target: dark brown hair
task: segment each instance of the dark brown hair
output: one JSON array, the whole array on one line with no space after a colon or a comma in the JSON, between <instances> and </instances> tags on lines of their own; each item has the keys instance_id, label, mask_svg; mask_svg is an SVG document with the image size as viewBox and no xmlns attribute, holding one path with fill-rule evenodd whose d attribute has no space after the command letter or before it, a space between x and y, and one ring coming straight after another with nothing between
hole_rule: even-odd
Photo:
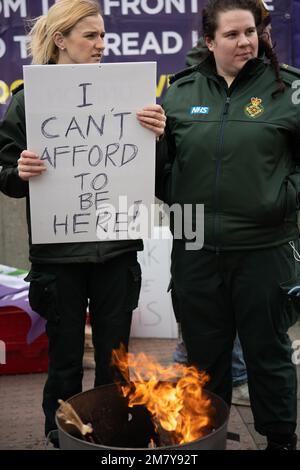
<instances>
[{"instance_id":1,"label":"dark brown hair","mask_svg":"<svg viewBox=\"0 0 300 470\"><path fill-rule=\"evenodd\" d=\"M274 71L277 83L278 84L276 89L272 94L273 98L279 93L284 91L285 86L280 76L280 69L278 59L273 47L271 45L265 35L265 29L271 21L271 17L266 11L260 0L209 0L206 6L203 10L202 19L203 36L214 40L215 33L218 26L218 13L239 9L250 11L253 15L258 34L260 49L264 52L267 59L269 59Z\"/></svg>"}]
</instances>

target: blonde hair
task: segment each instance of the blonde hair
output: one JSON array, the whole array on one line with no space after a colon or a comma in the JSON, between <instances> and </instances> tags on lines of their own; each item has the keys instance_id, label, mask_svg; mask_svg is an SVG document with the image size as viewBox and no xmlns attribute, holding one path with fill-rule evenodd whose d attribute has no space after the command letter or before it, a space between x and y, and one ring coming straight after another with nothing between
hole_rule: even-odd
<instances>
[{"instance_id":1,"label":"blonde hair","mask_svg":"<svg viewBox=\"0 0 300 470\"><path fill-rule=\"evenodd\" d=\"M69 34L75 25L82 19L88 16L95 16L101 14L100 6L96 0L58 0L49 10L47 14L36 18L32 27L28 35L28 50L29 54L32 58L32 64L46 64L50 61L56 63L58 58L58 49L53 39L55 33L59 31L65 36Z\"/></svg>"}]
</instances>

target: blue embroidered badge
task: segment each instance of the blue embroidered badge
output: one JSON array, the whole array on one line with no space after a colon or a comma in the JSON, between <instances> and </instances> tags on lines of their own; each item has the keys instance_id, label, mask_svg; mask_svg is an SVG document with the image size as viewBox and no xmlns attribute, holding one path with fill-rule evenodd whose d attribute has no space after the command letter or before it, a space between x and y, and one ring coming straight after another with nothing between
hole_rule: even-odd
<instances>
[{"instance_id":1,"label":"blue embroidered badge","mask_svg":"<svg viewBox=\"0 0 300 470\"><path fill-rule=\"evenodd\" d=\"M190 113L191 115L204 114L208 114L210 109L208 106L194 106L190 108Z\"/></svg>"}]
</instances>

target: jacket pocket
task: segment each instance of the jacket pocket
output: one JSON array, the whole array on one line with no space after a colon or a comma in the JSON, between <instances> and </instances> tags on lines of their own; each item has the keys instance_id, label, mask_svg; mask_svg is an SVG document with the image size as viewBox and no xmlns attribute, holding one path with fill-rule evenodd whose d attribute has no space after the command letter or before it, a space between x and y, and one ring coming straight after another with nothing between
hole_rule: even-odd
<instances>
[{"instance_id":1,"label":"jacket pocket","mask_svg":"<svg viewBox=\"0 0 300 470\"><path fill-rule=\"evenodd\" d=\"M297 279L293 279L279 284L284 298L284 308L281 320L281 325L284 329L286 331L297 322L300 318L300 277Z\"/></svg>"},{"instance_id":2,"label":"jacket pocket","mask_svg":"<svg viewBox=\"0 0 300 470\"><path fill-rule=\"evenodd\" d=\"M129 266L128 271L129 269L128 276L128 288L127 292L128 294L126 300L126 304L125 309L129 312L135 309L138 305L139 298L141 287L141 268L138 262L135 266Z\"/></svg>"},{"instance_id":3,"label":"jacket pocket","mask_svg":"<svg viewBox=\"0 0 300 470\"><path fill-rule=\"evenodd\" d=\"M59 318L57 302L57 295L56 276L52 274L41 272L37 272L32 269L27 276L25 280L30 282L29 293L29 302L32 309L42 317L48 321L58 322Z\"/></svg>"}]
</instances>

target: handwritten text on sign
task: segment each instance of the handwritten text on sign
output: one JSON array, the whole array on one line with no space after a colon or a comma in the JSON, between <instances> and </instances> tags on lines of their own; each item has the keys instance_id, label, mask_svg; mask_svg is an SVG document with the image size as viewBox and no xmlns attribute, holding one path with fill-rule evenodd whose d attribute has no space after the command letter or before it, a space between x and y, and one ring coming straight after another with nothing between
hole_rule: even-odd
<instances>
[{"instance_id":1,"label":"handwritten text on sign","mask_svg":"<svg viewBox=\"0 0 300 470\"><path fill-rule=\"evenodd\" d=\"M153 201L154 183L154 161L155 141L154 134L142 128L136 118L136 111L155 102L155 87L156 71L154 63L127 63L125 64L34 66L24 66L27 137L28 149L37 153L47 166L47 172L30 181L30 195L32 234L33 243L57 243L125 239L147 235L149 228L139 220L142 208L149 208Z\"/></svg>"}]
</instances>

